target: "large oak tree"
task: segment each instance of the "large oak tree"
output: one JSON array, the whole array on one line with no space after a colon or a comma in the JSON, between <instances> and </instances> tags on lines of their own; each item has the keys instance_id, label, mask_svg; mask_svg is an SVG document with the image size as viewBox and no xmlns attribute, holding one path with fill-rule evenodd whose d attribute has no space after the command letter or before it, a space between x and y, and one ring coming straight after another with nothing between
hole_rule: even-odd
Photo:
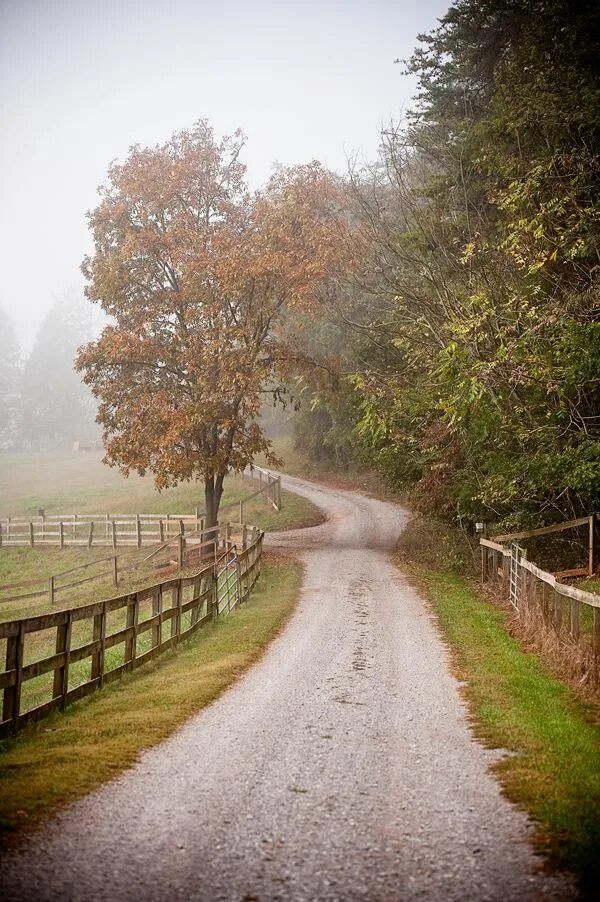
<instances>
[{"instance_id":1,"label":"large oak tree","mask_svg":"<svg viewBox=\"0 0 600 902\"><path fill-rule=\"evenodd\" d=\"M176 133L166 144L148 149L133 147L124 163L111 165L98 207L89 215L96 250L82 265L88 281L87 296L112 318L99 339L80 349L77 365L100 402L98 418L104 429L105 460L125 472L152 473L159 489L186 480L203 479L208 527L216 524L225 474L245 468L259 452L270 453L270 444L257 422L262 393L292 361L293 354L278 332L278 324L287 309L311 311L327 294L329 279L344 252L337 208L340 199L333 179L316 163L278 172L263 191L250 195L240 154L244 141L241 132L217 141L209 124L202 120L189 130Z\"/></svg>"}]
</instances>

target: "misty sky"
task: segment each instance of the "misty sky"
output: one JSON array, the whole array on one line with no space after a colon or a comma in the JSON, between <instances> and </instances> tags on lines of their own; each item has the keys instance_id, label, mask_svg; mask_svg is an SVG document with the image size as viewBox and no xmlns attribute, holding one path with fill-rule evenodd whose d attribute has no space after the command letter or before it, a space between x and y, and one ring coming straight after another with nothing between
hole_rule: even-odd
<instances>
[{"instance_id":1,"label":"misty sky","mask_svg":"<svg viewBox=\"0 0 600 902\"><path fill-rule=\"evenodd\" d=\"M78 265L90 247L85 212L96 204L96 187L103 182L110 160L123 159L132 143L156 144L202 117L208 117L219 135L241 127L249 138L245 159L251 184L257 188L268 176L273 162L292 164L317 158L333 169L345 170L347 156L358 150L371 159L377 150L379 125L399 116L416 87L392 61L409 56L419 32L431 30L451 0L358 0L286 3L263 0L208 3L203 0L96 0L0 0L0 191L1 195L0 242L3 275L0 302L15 319L21 342L27 349L44 314L63 290L83 284Z\"/></svg>"}]
</instances>

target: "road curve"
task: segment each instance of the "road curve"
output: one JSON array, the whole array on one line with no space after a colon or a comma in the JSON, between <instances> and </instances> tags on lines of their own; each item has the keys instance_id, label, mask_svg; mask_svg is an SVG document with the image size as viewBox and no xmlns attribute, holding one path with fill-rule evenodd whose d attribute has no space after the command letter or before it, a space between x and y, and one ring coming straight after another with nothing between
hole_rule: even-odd
<instances>
[{"instance_id":1,"label":"road curve","mask_svg":"<svg viewBox=\"0 0 600 902\"><path fill-rule=\"evenodd\" d=\"M329 519L321 526L270 537L270 544L298 550L307 567L301 598L293 618L262 660L216 702L186 723L172 738L142 756L136 766L95 793L72 805L11 854L3 863L0 896L5 900L94 900L160 902L167 900L262 900L382 900L475 900L572 899L575 894L567 878L542 873L530 846L527 818L503 798L487 767L498 753L488 752L472 739L456 682L448 673L446 653L424 605L388 559L407 517L400 508L359 495L286 478L287 486L323 507Z\"/></svg>"}]
</instances>

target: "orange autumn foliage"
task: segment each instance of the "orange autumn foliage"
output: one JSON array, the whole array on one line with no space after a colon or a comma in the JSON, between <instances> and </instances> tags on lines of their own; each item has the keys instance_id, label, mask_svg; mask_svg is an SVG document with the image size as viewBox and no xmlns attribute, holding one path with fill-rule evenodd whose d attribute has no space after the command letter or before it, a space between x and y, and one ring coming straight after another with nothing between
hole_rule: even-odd
<instances>
[{"instance_id":1,"label":"orange autumn foliage","mask_svg":"<svg viewBox=\"0 0 600 902\"><path fill-rule=\"evenodd\" d=\"M165 145L144 149L134 146L124 164L112 164L98 207L89 215L95 250L82 266L88 281L87 296L113 318L97 340L80 349L76 364L99 401L98 419L104 428L105 460L125 472L151 472L159 489L186 480L204 479L208 525L216 521L225 473L244 469L259 452L270 453L270 443L257 423L262 391L290 366L289 342L280 341L277 326L287 310L311 312L324 297L346 253L338 187L318 162L280 171L261 192L249 193L240 156L244 141L240 132L217 141L210 126L202 120L189 130L176 133Z\"/></svg>"}]
</instances>

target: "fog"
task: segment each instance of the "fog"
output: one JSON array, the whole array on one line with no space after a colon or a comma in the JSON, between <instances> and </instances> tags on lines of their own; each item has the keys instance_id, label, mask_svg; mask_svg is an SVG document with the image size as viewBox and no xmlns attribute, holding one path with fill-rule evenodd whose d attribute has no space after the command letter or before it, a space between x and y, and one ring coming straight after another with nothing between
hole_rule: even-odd
<instances>
[{"instance_id":1,"label":"fog","mask_svg":"<svg viewBox=\"0 0 600 902\"><path fill-rule=\"evenodd\" d=\"M358 152L372 158L378 145L378 126L401 114L416 86L393 60L409 56L419 32L430 30L448 7L446 0L300 3L240 2L216 5L191 0L118 2L3 0L0 4L0 106L3 136L0 161L2 208L0 239L3 275L0 302L16 323L22 349L30 349L36 330L56 298L83 285L78 266L90 247L85 212L95 205L97 186L103 182L110 160L123 158L133 143L153 144L207 116L218 133L230 133L240 126L249 137L245 159L251 184L256 187L267 178L274 162L292 164L317 158L334 169L345 170L347 156Z\"/></svg>"}]
</instances>

